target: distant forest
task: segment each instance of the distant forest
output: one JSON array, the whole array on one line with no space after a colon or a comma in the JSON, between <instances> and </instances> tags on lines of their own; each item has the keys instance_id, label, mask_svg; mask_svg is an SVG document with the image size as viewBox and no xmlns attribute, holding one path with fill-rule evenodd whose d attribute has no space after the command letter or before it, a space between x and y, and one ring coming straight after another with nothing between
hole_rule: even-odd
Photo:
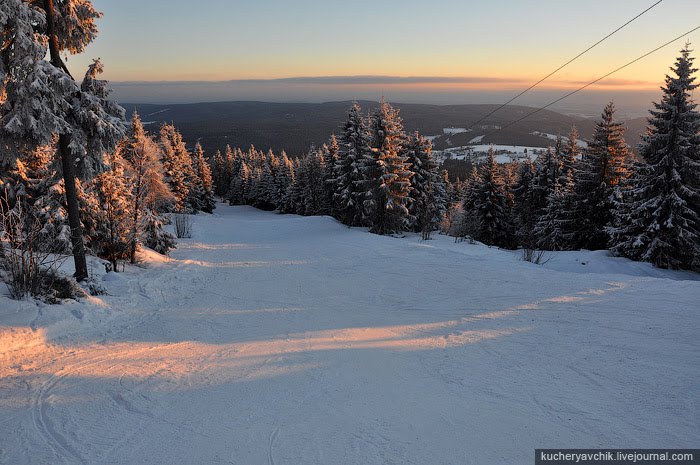
<instances>
[{"instance_id":1,"label":"distant forest","mask_svg":"<svg viewBox=\"0 0 700 465\"><path fill-rule=\"evenodd\" d=\"M184 138L192 144L199 142L208 153L228 145L243 147L254 146L261 150L286 151L291 158L304 154L312 144L320 147L327 139L329 134L340 132L345 113L352 102L342 101L318 104L292 103L234 102L165 105L147 104L122 104L128 115L138 110L147 128L153 129L165 122L172 123L180 129ZM435 150L442 150L454 146L466 145L472 138L492 132L487 127L503 126L531 111L532 107L508 106L471 128L473 124L499 106L497 105L453 105L391 104L400 111L407 132L418 131L426 136L440 136L432 141ZM564 115L556 112L545 110L511 127L484 138L482 142L540 147L547 147L552 141L532 133L537 131L557 135L566 135L573 124L577 127L581 138L588 138L593 134L594 120ZM637 118L625 121L627 140L635 151L646 126L646 118ZM359 101L365 112L374 112L379 106L379 102ZM470 128L469 132L452 135L443 135L443 128Z\"/></svg>"}]
</instances>

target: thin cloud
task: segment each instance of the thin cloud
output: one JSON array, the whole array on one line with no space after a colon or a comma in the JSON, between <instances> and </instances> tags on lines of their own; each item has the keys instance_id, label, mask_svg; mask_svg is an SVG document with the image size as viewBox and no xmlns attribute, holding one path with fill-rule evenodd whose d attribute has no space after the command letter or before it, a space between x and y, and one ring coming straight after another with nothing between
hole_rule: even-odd
<instances>
[{"instance_id":1,"label":"thin cloud","mask_svg":"<svg viewBox=\"0 0 700 465\"><path fill-rule=\"evenodd\" d=\"M523 79L474 76L451 77L429 76L411 76L407 77L372 75L362 75L358 76L319 76L264 79L238 79L223 81L114 81L114 85L122 86L165 85L190 85L194 86L205 85L265 84L338 85L399 85L422 84L489 84L494 83L509 84L526 83L527 81Z\"/></svg>"}]
</instances>

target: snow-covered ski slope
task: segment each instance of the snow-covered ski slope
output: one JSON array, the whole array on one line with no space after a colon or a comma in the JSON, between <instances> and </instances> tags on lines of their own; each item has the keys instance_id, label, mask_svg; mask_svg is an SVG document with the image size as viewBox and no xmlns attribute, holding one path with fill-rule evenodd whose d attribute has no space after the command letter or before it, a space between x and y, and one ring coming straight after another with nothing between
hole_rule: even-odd
<instances>
[{"instance_id":1,"label":"snow-covered ski slope","mask_svg":"<svg viewBox=\"0 0 700 465\"><path fill-rule=\"evenodd\" d=\"M104 285L111 295L59 306L41 306L0 297L0 464L42 464L249 464L358 464L529 464L537 447L696 447L700 428L700 285L695 274L663 271L596 252L554 254L544 267L520 261L518 254L437 236L434 240L381 237L343 226L328 217L302 218L220 205L214 216L195 216L194 238L182 241L169 262L150 254L144 268L128 267L126 273L105 275Z\"/></svg>"}]
</instances>

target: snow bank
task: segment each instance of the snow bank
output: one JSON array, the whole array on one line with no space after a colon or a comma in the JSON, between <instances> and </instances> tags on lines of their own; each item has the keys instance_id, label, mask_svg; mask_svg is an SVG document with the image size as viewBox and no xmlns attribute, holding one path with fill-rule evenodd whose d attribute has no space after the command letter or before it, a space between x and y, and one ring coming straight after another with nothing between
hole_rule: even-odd
<instances>
[{"instance_id":1,"label":"snow bank","mask_svg":"<svg viewBox=\"0 0 700 465\"><path fill-rule=\"evenodd\" d=\"M221 204L214 215L195 216L193 239L181 240L171 259L146 253L144 265L100 278L109 295L52 307L0 298L0 438L0 463L16 465L40 463L92 464L253 463L299 464L474 463L527 463L535 448L549 445L637 447L693 447L697 440L700 319L700 285L695 274L658 270L599 252L560 252L542 266L522 262L519 253L454 241L441 235L424 242L415 234L402 238L381 237L341 225L331 218L288 216Z\"/></svg>"}]
</instances>

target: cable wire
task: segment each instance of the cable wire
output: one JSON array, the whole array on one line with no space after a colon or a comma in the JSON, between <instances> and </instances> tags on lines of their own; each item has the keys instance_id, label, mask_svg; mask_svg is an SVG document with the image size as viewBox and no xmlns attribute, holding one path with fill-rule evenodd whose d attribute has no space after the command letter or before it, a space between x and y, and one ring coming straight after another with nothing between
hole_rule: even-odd
<instances>
[{"instance_id":1,"label":"cable wire","mask_svg":"<svg viewBox=\"0 0 700 465\"><path fill-rule=\"evenodd\" d=\"M607 35L568 61L515 96L481 118L468 127L472 128L494 114L538 85L591 50L595 47L609 38L634 21L661 3L664 0L658 0L658 1Z\"/></svg>"},{"instance_id":2,"label":"cable wire","mask_svg":"<svg viewBox=\"0 0 700 465\"><path fill-rule=\"evenodd\" d=\"M489 136L514 125L535 114L583 90L629 66L664 48L678 40L700 29L700 25L689 31L640 56L633 60L602 76L553 101L550 103L533 111L518 119L511 122L506 125L483 136L482 140Z\"/></svg>"}]
</instances>

